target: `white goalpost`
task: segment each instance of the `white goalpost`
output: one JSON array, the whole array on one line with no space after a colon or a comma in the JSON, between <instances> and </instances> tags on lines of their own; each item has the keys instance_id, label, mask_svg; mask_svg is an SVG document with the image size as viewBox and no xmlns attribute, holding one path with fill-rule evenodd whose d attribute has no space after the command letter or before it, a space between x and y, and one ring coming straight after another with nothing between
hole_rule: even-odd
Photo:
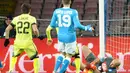
<instances>
[{"instance_id":1,"label":"white goalpost","mask_svg":"<svg viewBox=\"0 0 130 73\"><path fill-rule=\"evenodd\" d=\"M104 4L104 0L99 0L99 50L100 48L99 53L99 57L102 58L105 56L105 19L104 21L105 17L105 14L104 9L105 11Z\"/></svg>"}]
</instances>

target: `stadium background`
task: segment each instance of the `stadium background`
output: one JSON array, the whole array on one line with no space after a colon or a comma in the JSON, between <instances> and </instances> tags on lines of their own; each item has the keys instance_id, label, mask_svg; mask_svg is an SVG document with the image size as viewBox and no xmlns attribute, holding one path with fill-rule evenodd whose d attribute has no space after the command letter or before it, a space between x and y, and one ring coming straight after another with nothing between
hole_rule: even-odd
<instances>
[{"instance_id":1,"label":"stadium background","mask_svg":"<svg viewBox=\"0 0 130 73\"><path fill-rule=\"evenodd\" d=\"M108 0L107 5L107 13L106 17L107 17L106 36L107 36L106 41L106 52L108 52L114 56L115 57L120 59L122 63L119 69L119 72L117 73L130 73L130 56L129 58L130 52L130 39L129 34L130 36L130 30L129 17L130 11L129 13L130 5L129 7L130 1L128 0ZM22 3L27 2L25 3L30 3L32 7L32 10L31 15L35 16L37 19L38 23L38 27L41 35L44 35L46 27L49 25L52 14L55 8L59 8L61 4L61 0L0 0L0 27L1 29L4 22L4 19L6 16L11 15L12 17L16 16L20 14L20 7ZM100 54L99 53L99 20L99 5L98 0L72 0L72 4L71 7L77 9L79 13L79 19L80 19L82 24L84 25L91 24L95 27L95 32L86 32L79 30L77 30L77 34L79 46L85 45L89 45L96 55ZM47 55L47 57L44 61L42 59L41 73L45 72L43 70L47 71L47 73L51 73L52 70L54 65L55 57L53 57L53 54L57 53L56 49L54 49L57 41L56 40L56 34L54 30L52 33L52 35L54 38L54 42L52 46L48 46L44 43L46 43L46 39L45 39L42 41L35 39L34 40L38 47L39 52L39 56L40 55L44 56L41 59ZM10 56L11 54L7 51L11 52L10 47L11 46L6 47L6 48L3 46L4 38L0 38L0 51L1 49L0 55L0 59L6 62L6 65L2 73L4 73L7 71L8 71ZM28 71L32 70L32 63L26 58L22 60L18 60L18 64L16 67L16 71L19 71L17 72L22 73ZM13 42L13 38L11 38L11 45ZM21 62L25 62L24 65L19 64L19 63L23 63ZM74 70L73 66L72 68L71 66L72 70ZM21 56L20 59L24 57L22 56ZM48 56L49 57L51 58L48 59ZM70 72L69 70L68 68L68 72ZM7 58L5 57L8 56ZM25 68L20 68L23 67ZM43 68L44 66L44 70Z\"/></svg>"}]
</instances>

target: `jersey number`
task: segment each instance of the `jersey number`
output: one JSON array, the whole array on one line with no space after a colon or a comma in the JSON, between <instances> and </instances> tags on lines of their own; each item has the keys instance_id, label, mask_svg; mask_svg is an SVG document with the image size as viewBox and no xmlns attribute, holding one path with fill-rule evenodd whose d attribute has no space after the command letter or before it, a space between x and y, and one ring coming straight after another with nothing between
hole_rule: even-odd
<instances>
[{"instance_id":1,"label":"jersey number","mask_svg":"<svg viewBox=\"0 0 130 73\"><path fill-rule=\"evenodd\" d=\"M71 19L70 15L65 15L61 16L59 13L58 18L58 23L59 21L58 26L61 27L69 27L71 24Z\"/></svg>"},{"instance_id":2,"label":"jersey number","mask_svg":"<svg viewBox=\"0 0 130 73\"><path fill-rule=\"evenodd\" d=\"M18 28L18 33L21 33L28 34L29 32L25 30L29 29L30 25L29 27L29 22L23 22L25 23L21 22L16 23L18 24L17 30Z\"/></svg>"}]
</instances>

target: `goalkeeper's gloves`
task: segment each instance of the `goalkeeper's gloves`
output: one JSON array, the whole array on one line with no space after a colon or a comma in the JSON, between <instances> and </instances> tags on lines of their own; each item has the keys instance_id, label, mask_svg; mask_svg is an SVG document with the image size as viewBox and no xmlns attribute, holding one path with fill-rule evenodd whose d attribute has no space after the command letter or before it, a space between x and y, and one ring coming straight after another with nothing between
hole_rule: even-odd
<instances>
[{"instance_id":1,"label":"goalkeeper's gloves","mask_svg":"<svg viewBox=\"0 0 130 73\"><path fill-rule=\"evenodd\" d=\"M9 39L5 39L4 44L5 47L7 47L10 42Z\"/></svg>"},{"instance_id":2,"label":"goalkeeper's gloves","mask_svg":"<svg viewBox=\"0 0 130 73\"><path fill-rule=\"evenodd\" d=\"M97 68L93 63L89 63L86 65L86 69L91 69L95 70Z\"/></svg>"},{"instance_id":3,"label":"goalkeeper's gloves","mask_svg":"<svg viewBox=\"0 0 130 73\"><path fill-rule=\"evenodd\" d=\"M86 26L85 27L85 31L90 31L91 33L93 29L92 28L90 24Z\"/></svg>"},{"instance_id":4,"label":"goalkeeper's gloves","mask_svg":"<svg viewBox=\"0 0 130 73\"><path fill-rule=\"evenodd\" d=\"M38 39L43 40L45 37L46 39L46 35L40 35L39 37L38 35Z\"/></svg>"}]
</instances>

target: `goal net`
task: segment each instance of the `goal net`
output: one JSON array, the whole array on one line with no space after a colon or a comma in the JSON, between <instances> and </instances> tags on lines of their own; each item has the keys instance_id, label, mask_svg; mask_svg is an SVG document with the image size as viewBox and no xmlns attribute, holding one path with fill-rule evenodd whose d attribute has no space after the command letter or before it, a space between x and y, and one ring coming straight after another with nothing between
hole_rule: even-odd
<instances>
[{"instance_id":1,"label":"goal net","mask_svg":"<svg viewBox=\"0 0 130 73\"><path fill-rule=\"evenodd\" d=\"M106 49L105 51L113 55L114 58L119 58L121 62L121 67L120 65L119 71L123 73L129 73L130 71L130 18L129 20L130 16L130 12L129 9L130 11L130 7L129 3L130 4L129 0L107 0L107 20L106 24L107 22L106 29L106 39L105 37L106 41Z\"/></svg>"}]
</instances>

